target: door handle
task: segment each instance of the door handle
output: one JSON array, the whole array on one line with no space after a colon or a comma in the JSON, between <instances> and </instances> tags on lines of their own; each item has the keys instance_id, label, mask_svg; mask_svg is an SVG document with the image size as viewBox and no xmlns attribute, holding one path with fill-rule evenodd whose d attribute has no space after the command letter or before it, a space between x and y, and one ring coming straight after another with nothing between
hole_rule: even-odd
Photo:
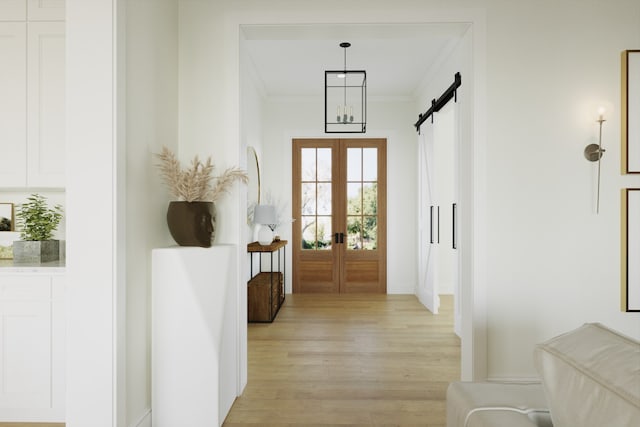
<instances>
[{"instance_id":1,"label":"door handle","mask_svg":"<svg viewBox=\"0 0 640 427\"><path fill-rule=\"evenodd\" d=\"M340 234L340 242L341 244L344 243L344 233L340 232L342 233L338 233Z\"/></svg>"},{"instance_id":2,"label":"door handle","mask_svg":"<svg viewBox=\"0 0 640 427\"><path fill-rule=\"evenodd\" d=\"M430 243L433 244L434 242L433 236L434 232L434 221L433 217L434 211L434 207L432 204L430 207Z\"/></svg>"},{"instance_id":3,"label":"door handle","mask_svg":"<svg viewBox=\"0 0 640 427\"><path fill-rule=\"evenodd\" d=\"M334 240L336 244L343 243L344 243L344 233L334 233Z\"/></svg>"},{"instance_id":4,"label":"door handle","mask_svg":"<svg viewBox=\"0 0 640 427\"><path fill-rule=\"evenodd\" d=\"M457 250L457 204L453 202L452 207L452 248Z\"/></svg>"},{"instance_id":5,"label":"door handle","mask_svg":"<svg viewBox=\"0 0 640 427\"><path fill-rule=\"evenodd\" d=\"M440 241L440 206L437 206L437 242L439 245Z\"/></svg>"}]
</instances>

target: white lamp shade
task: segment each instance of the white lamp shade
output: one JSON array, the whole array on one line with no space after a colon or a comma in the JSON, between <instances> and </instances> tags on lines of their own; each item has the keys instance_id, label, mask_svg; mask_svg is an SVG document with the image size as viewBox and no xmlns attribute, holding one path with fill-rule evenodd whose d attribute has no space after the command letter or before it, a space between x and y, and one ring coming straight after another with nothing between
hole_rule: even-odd
<instances>
[{"instance_id":1,"label":"white lamp shade","mask_svg":"<svg viewBox=\"0 0 640 427\"><path fill-rule=\"evenodd\" d=\"M258 224L273 225L277 224L276 211L275 206L271 205L256 205L254 209L254 215L253 220L254 224Z\"/></svg>"}]
</instances>

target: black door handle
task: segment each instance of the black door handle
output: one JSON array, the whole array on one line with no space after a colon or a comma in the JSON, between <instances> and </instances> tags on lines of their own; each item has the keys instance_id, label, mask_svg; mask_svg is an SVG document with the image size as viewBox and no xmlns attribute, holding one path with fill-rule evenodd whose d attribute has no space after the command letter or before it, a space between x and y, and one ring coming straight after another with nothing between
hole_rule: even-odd
<instances>
[{"instance_id":1,"label":"black door handle","mask_svg":"<svg viewBox=\"0 0 640 427\"><path fill-rule=\"evenodd\" d=\"M344 233L341 232L340 235L340 243L344 243Z\"/></svg>"},{"instance_id":2,"label":"black door handle","mask_svg":"<svg viewBox=\"0 0 640 427\"><path fill-rule=\"evenodd\" d=\"M440 206L437 206L437 242L439 245L440 241Z\"/></svg>"},{"instance_id":3,"label":"black door handle","mask_svg":"<svg viewBox=\"0 0 640 427\"><path fill-rule=\"evenodd\" d=\"M452 247L453 249L457 249L457 204L453 202L452 207Z\"/></svg>"},{"instance_id":4,"label":"black door handle","mask_svg":"<svg viewBox=\"0 0 640 427\"><path fill-rule=\"evenodd\" d=\"M334 233L334 239L336 244L340 243L344 243L344 233Z\"/></svg>"},{"instance_id":5,"label":"black door handle","mask_svg":"<svg viewBox=\"0 0 640 427\"><path fill-rule=\"evenodd\" d=\"M433 239L434 231L434 217L433 219L434 211L434 205L430 206L430 243L433 244L434 242L434 237Z\"/></svg>"}]
</instances>

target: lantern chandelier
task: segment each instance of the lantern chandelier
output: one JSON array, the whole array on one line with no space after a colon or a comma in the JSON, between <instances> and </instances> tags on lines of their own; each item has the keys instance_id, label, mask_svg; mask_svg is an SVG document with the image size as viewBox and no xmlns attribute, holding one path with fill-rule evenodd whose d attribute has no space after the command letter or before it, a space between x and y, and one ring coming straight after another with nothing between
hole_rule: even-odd
<instances>
[{"instance_id":1,"label":"lantern chandelier","mask_svg":"<svg viewBox=\"0 0 640 427\"><path fill-rule=\"evenodd\" d=\"M325 71L325 133L366 133L366 70L347 70L347 48L352 45L348 42L343 42L339 45L344 49L344 66L342 70L335 70Z\"/></svg>"}]
</instances>

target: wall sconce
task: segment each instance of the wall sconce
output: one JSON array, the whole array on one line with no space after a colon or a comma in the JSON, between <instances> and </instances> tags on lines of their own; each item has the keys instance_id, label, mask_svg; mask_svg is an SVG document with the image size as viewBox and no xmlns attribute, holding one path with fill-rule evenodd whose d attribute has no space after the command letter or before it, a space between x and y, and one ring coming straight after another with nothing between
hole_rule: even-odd
<instances>
[{"instance_id":1,"label":"wall sconce","mask_svg":"<svg viewBox=\"0 0 640 427\"><path fill-rule=\"evenodd\" d=\"M604 121L607 121L604 118L605 109L601 106L598 110L598 119L595 121L599 123L599 133L598 144L593 143L586 146L584 150L584 155L587 160L591 162L598 161L597 186L597 190L596 213L599 213L600 186L601 166L601 159L603 155L606 150L602 148L602 126Z\"/></svg>"}]
</instances>

